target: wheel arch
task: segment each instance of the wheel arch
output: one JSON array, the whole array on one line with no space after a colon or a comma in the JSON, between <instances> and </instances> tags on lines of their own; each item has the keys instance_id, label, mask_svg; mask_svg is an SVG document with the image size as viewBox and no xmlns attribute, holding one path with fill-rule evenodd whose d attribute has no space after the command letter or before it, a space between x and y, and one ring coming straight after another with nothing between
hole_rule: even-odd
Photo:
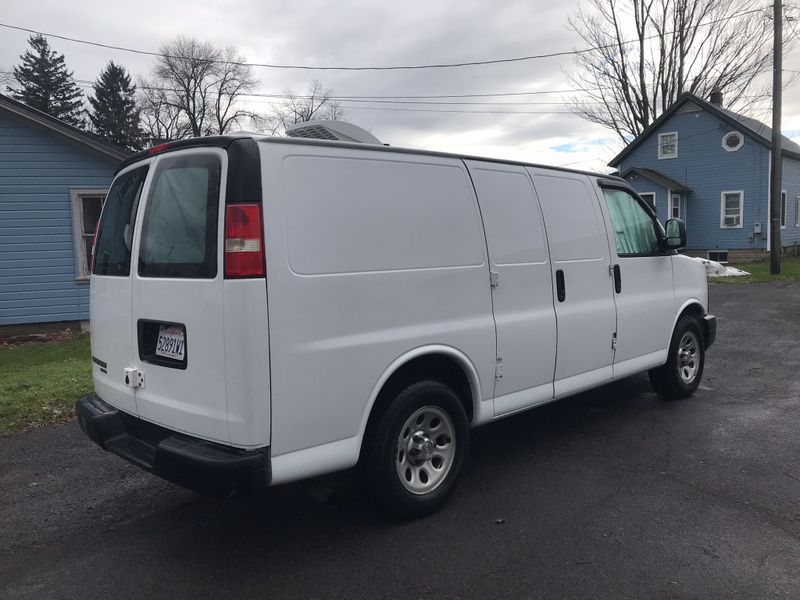
<instances>
[{"instance_id":1,"label":"wheel arch","mask_svg":"<svg viewBox=\"0 0 800 600\"><path fill-rule=\"evenodd\" d=\"M682 317L688 314L695 316L699 319L702 319L706 312L700 300L696 298L692 298L685 301L676 315L673 321L672 327L672 331L674 331L675 326Z\"/></svg>"},{"instance_id":2,"label":"wheel arch","mask_svg":"<svg viewBox=\"0 0 800 600\"><path fill-rule=\"evenodd\" d=\"M361 447L369 429L377 420L400 387L411 382L426 379L436 380L452 387L461 400L468 417L468 421L472 423L479 412L481 397L480 379L477 370L471 360L462 352L450 346L440 345L431 345L413 349L394 360L384 371L372 390L363 416L359 434Z\"/></svg>"},{"instance_id":3,"label":"wheel arch","mask_svg":"<svg viewBox=\"0 0 800 600\"><path fill-rule=\"evenodd\" d=\"M677 313L674 319L669 333L670 337L667 344L668 347L674 333L676 325L681 318L687 315L695 316L702 331L703 331L703 317L705 316L706 312L700 300L696 298L692 298L687 300L686 300Z\"/></svg>"}]
</instances>

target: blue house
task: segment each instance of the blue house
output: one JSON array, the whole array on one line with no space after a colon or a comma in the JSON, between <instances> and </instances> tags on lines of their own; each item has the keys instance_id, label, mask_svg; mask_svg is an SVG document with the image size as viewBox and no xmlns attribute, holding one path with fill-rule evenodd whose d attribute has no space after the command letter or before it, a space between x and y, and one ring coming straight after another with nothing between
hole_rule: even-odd
<instances>
[{"instance_id":1,"label":"blue house","mask_svg":"<svg viewBox=\"0 0 800 600\"><path fill-rule=\"evenodd\" d=\"M767 256L771 232L769 224L769 173L772 156L771 129L758 121L722 108L722 94L714 92L710 102L688 93L684 94L649 127L609 163L655 208L660 219L681 218L686 222L688 241L687 253L725 262L731 259L761 258ZM795 253L800 242L800 146L784 137L782 143L783 168L781 212L781 245Z\"/></svg>"},{"instance_id":2,"label":"blue house","mask_svg":"<svg viewBox=\"0 0 800 600\"><path fill-rule=\"evenodd\" d=\"M0 326L55 322L88 321L89 271L91 245L102 205L116 167L130 152L0 94Z\"/></svg>"}]
</instances>

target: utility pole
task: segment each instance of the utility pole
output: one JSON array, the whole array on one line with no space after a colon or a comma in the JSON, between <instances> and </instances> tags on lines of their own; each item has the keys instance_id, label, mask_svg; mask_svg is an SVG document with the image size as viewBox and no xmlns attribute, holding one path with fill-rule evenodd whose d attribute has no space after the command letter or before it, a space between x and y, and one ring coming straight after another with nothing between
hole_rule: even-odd
<instances>
[{"instance_id":1,"label":"utility pole","mask_svg":"<svg viewBox=\"0 0 800 600\"><path fill-rule=\"evenodd\" d=\"M782 200L782 165L781 134L782 88L782 13L783 7L780 0L774 0L773 13L774 34L773 57L772 155L770 181L770 274L779 274L781 267L781 245L780 228Z\"/></svg>"}]
</instances>

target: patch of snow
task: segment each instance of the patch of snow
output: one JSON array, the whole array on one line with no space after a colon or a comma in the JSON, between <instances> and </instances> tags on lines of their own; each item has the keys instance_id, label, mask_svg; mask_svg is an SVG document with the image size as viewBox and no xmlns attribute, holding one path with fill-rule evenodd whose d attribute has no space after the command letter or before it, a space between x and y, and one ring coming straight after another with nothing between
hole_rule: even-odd
<instances>
[{"instance_id":1,"label":"patch of snow","mask_svg":"<svg viewBox=\"0 0 800 600\"><path fill-rule=\"evenodd\" d=\"M706 270L707 276L712 277L725 277L749 275L749 273L745 271L724 265L718 262L698 257L690 257L694 260L703 264Z\"/></svg>"}]
</instances>

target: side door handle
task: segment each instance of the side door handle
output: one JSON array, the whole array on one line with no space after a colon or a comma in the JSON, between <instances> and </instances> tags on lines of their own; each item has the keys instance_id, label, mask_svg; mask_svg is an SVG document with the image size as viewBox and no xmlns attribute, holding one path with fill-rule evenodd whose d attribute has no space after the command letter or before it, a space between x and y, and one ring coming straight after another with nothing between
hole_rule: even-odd
<instances>
[{"instance_id":1,"label":"side door handle","mask_svg":"<svg viewBox=\"0 0 800 600\"><path fill-rule=\"evenodd\" d=\"M612 270L614 281L614 287L617 294L621 293L622 286L621 279L621 272L619 264L613 264Z\"/></svg>"},{"instance_id":2,"label":"side door handle","mask_svg":"<svg viewBox=\"0 0 800 600\"><path fill-rule=\"evenodd\" d=\"M564 302L566 297L565 290L565 281L564 274L563 270L560 269L556 271L556 278L557 298L559 302Z\"/></svg>"}]
</instances>

